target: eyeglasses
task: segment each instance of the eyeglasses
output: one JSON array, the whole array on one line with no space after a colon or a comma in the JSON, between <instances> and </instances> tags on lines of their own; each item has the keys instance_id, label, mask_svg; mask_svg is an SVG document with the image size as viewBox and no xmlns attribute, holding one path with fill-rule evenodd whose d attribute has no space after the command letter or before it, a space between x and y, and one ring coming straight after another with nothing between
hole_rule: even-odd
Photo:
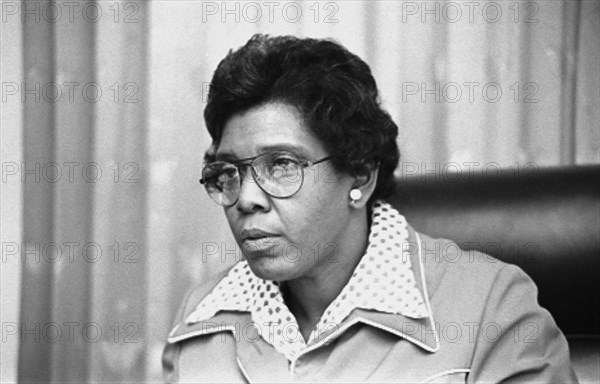
<instances>
[{"instance_id":1,"label":"eyeglasses","mask_svg":"<svg viewBox=\"0 0 600 384\"><path fill-rule=\"evenodd\" d=\"M236 203L239 198L242 180L246 175L246 169L250 165L252 178L264 192L273 197L280 198L290 197L299 191L302 186L304 178L304 168L329 160L330 156L314 161L301 160L293 154L286 152L272 152L234 162L216 161L204 165L200 181L205 187L210 197L218 204L222 206L230 206Z\"/></svg>"}]
</instances>

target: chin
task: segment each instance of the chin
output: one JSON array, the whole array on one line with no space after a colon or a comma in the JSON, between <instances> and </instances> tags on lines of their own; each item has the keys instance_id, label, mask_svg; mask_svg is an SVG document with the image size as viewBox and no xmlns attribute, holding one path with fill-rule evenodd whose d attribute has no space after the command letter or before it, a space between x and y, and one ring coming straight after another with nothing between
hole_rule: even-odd
<instances>
[{"instance_id":1,"label":"chin","mask_svg":"<svg viewBox=\"0 0 600 384\"><path fill-rule=\"evenodd\" d=\"M299 275L299 263L288 260L281 256L275 256L277 257L269 256L257 257L254 255L247 255L246 259L252 271L256 276L265 280L277 281L277 282L290 280L293 279Z\"/></svg>"}]
</instances>

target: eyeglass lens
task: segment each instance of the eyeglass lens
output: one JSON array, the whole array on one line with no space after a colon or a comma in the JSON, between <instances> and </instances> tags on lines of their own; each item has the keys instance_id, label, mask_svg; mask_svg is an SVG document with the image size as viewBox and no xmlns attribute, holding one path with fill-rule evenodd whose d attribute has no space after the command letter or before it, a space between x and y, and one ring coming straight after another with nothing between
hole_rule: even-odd
<instances>
[{"instance_id":1,"label":"eyeglass lens","mask_svg":"<svg viewBox=\"0 0 600 384\"><path fill-rule=\"evenodd\" d=\"M242 177L249 182L256 182L264 192L274 197L283 198L292 196L300 189L303 181L303 168L300 162L294 155L283 153L268 153L259 156L252 160L251 167L252 176L248 177L247 172L240 173L240 168L244 169L243 165L236 165L225 162L215 162L207 165L203 171L203 181L207 191L211 197L217 204L225 206L233 205L239 197L241 186Z\"/></svg>"}]
</instances>

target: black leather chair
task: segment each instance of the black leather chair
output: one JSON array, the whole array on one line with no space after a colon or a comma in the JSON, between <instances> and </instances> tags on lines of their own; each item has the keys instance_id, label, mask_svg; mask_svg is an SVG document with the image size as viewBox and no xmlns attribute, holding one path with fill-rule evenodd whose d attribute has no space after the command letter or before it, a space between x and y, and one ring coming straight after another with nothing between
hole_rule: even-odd
<instances>
[{"instance_id":1,"label":"black leather chair","mask_svg":"<svg viewBox=\"0 0 600 384\"><path fill-rule=\"evenodd\" d=\"M548 309L568 339L574 368L581 382L600 383L600 166L580 166L565 168L526 168L516 172L510 169L495 173L427 174L398 178L398 192L389 200L417 230L430 235L454 240L464 249L477 249L504 261L519 265L535 282L539 289L539 303Z\"/></svg>"}]
</instances>

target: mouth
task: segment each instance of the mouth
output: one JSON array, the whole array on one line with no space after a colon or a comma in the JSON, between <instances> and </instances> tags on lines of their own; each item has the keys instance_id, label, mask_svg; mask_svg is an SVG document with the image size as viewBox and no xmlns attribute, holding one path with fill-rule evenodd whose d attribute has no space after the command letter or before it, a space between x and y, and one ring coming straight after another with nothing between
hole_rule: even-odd
<instances>
[{"instance_id":1,"label":"mouth","mask_svg":"<svg viewBox=\"0 0 600 384\"><path fill-rule=\"evenodd\" d=\"M275 245L273 240L280 236L276 234L258 229L253 228L242 230L241 235L242 244L247 247L264 248L273 245Z\"/></svg>"},{"instance_id":2,"label":"mouth","mask_svg":"<svg viewBox=\"0 0 600 384\"><path fill-rule=\"evenodd\" d=\"M277 235L269 232L254 228L250 228L252 229L246 229L242 230L241 235L241 237L242 241L251 240L257 240L275 237L277 237Z\"/></svg>"}]
</instances>

